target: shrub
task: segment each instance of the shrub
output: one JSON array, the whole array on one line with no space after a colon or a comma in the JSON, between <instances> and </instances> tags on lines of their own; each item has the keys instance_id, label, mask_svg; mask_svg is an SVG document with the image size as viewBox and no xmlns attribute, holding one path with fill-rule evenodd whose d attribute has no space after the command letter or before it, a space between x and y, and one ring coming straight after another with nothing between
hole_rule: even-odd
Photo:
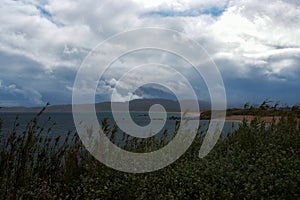
<instances>
[{"instance_id":1,"label":"shrub","mask_svg":"<svg viewBox=\"0 0 300 200\"><path fill-rule=\"evenodd\" d=\"M1 138L0 177L0 194L3 199L60 199L182 199L300 199L300 156L300 134L296 118L292 112L282 116L279 123L266 124L259 116L250 123L244 121L238 130L229 135L226 140L219 141L213 150L203 159L198 159L198 154L202 141L201 137L197 137L186 153L175 162L166 168L151 173L141 174L129 174L110 169L95 159L87 152L74 132L69 131L64 139L51 136L51 128L44 130L45 124L40 125L39 118L42 112L30 120L21 134L17 133L18 121L17 117L12 130L6 133L0 131L1 135L8 135ZM136 140L124 135L123 139L127 142L123 148L128 150L141 151L149 150L148 143L143 140ZM108 136L114 142L114 134L117 130L117 126L110 126L106 120L102 120L102 124ZM158 148L168 143L155 137L150 139ZM46 123L53 123L50 118ZM163 138L167 138L167 130Z\"/></svg>"}]
</instances>

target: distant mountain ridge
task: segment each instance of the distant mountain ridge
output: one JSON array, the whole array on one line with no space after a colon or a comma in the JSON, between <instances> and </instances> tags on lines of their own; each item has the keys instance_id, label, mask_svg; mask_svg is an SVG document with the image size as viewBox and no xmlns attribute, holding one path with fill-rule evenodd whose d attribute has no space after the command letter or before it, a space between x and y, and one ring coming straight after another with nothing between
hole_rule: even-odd
<instances>
[{"instance_id":1,"label":"distant mountain ridge","mask_svg":"<svg viewBox=\"0 0 300 200\"><path fill-rule=\"evenodd\" d=\"M177 101L170 100L166 99L160 99L156 98L158 99L139 99L131 100L129 103L129 107L130 111L148 111L152 105L157 104L158 104L164 107L167 112L179 112L180 110L179 102ZM43 107L4 107L0 108L0 113L36 113L40 111ZM71 103L66 105L52 105L48 106L45 112L50 113L71 113L72 111L72 107ZM111 106L111 102L100 102L102 103L97 103L95 104L95 108L97 112L107 112L111 111ZM208 110L210 109L210 105L208 102L202 101L198 101L199 106L202 111L204 110ZM114 102L112 103L116 108L120 108L120 112L122 109L125 104L124 102ZM185 100L183 101L182 101L185 105L189 105L189 100ZM83 107L87 105L82 105Z\"/></svg>"}]
</instances>

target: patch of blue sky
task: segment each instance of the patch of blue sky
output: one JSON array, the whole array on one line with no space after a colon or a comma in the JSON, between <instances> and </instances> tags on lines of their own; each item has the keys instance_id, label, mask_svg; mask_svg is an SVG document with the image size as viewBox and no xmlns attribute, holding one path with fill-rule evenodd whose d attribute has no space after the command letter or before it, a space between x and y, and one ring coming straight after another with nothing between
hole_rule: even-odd
<instances>
[{"instance_id":1,"label":"patch of blue sky","mask_svg":"<svg viewBox=\"0 0 300 200\"><path fill-rule=\"evenodd\" d=\"M46 16L44 17L51 18L52 17L51 13L42 7L40 6L36 6L36 8L40 11L41 15Z\"/></svg>"},{"instance_id":2,"label":"patch of blue sky","mask_svg":"<svg viewBox=\"0 0 300 200\"><path fill-rule=\"evenodd\" d=\"M288 46L280 45L269 45L272 47L277 50L280 49L296 48L299 48L300 46L298 45L286 45Z\"/></svg>"},{"instance_id":3,"label":"patch of blue sky","mask_svg":"<svg viewBox=\"0 0 300 200\"><path fill-rule=\"evenodd\" d=\"M184 11L179 12L177 11L162 10L160 11L152 11L145 14L144 16L151 16L155 15L165 17L193 17L201 15L210 15L214 17L218 17L222 15L225 12L226 8L227 7L221 7L223 8L217 7L212 7L208 9L192 9Z\"/></svg>"},{"instance_id":4,"label":"patch of blue sky","mask_svg":"<svg viewBox=\"0 0 300 200\"><path fill-rule=\"evenodd\" d=\"M225 8L212 7L212 8L205 10L202 11L202 15L203 14L211 15L217 17L221 16L225 11L227 9Z\"/></svg>"},{"instance_id":5,"label":"patch of blue sky","mask_svg":"<svg viewBox=\"0 0 300 200\"><path fill-rule=\"evenodd\" d=\"M59 23L53 20L53 17L51 13L41 6L37 5L35 5L36 9L38 9L40 12L41 16L45 17L47 19L53 23L60 27L65 26L61 23Z\"/></svg>"}]
</instances>

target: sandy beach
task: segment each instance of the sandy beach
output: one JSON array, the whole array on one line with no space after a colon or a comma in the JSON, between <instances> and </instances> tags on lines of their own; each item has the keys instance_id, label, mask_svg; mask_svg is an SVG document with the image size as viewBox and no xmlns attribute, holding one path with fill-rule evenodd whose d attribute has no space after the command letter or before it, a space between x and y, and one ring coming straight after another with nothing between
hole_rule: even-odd
<instances>
[{"instance_id":1,"label":"sandy beach","mask_svg":"<svg viewBox=\"0 0 300 200\"><path fill-rule=\"evenodd\" d=\"M230 121L241 121L245 118L247 122L249 122L253 120L256 116L248 115L234 115L230 116L226 116L226 122L227 120ZM271 123L273 119L273 116L263 116L265 117L260 117L261 119L267 123ZM275 119L275 123L278 123L280 119L280 116L276 116L274 117ZM297 119L298 123L300 123L300 119Z\"/></svg>"}]
</instances>

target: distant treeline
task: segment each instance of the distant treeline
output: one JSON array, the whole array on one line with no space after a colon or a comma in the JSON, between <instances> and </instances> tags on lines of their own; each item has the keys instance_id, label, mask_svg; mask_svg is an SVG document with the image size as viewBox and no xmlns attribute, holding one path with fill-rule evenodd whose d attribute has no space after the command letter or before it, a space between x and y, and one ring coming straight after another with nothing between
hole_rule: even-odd
<instances>
[{"instance_id":1,"label":"distant treeline","mask_svg":"<svg viewBox=\"0 0 300 200\"><path fill-rule=\"evenodd\" d=\"M296 104L292 106L284 105L280 105L280 102L274 102L269 100L265 100L259 105L252 105L248 102L244 104L243 108L231 108L227 110L226 114L227 116L238 115L242 115L263 116L282 116L287 115L290 113L294 115L295 117L300 118L300 104ZM210 109L201 113L201 119L210 119L211 113Z\"/></svg>"}]
</instances>

